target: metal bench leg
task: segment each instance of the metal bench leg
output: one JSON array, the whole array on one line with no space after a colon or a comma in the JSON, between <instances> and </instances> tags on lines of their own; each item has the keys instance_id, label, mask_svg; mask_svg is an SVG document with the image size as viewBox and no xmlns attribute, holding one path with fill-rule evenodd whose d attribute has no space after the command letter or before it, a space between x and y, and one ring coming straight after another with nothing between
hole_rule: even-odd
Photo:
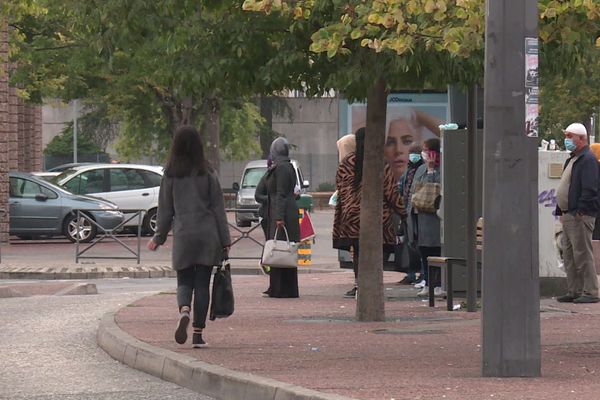
<instances>
[{"instance_id":1,"label":"metal bench leg","mask_svg":"<svg viewBox=\"0 0 600 400\"><path fill-rule=\"evenodd\" d=\"M447 310L449 311L453 311L453 265L452 261L448 260L446 265L447 269L446 278L447 305Z\"/></svg>"},{"instance_id":2,"label":"metal bench leg","mask_svg":"<svg viewBox=\"0 0 600 400\"><path fill-rule=\"evenodd\" d=\"M429 307L435 307L434 287L431 283L432 273L432 268L433 268L429 263L428 265L428 282L427 280L428 289Z\"/></svg>"}]
</instances>

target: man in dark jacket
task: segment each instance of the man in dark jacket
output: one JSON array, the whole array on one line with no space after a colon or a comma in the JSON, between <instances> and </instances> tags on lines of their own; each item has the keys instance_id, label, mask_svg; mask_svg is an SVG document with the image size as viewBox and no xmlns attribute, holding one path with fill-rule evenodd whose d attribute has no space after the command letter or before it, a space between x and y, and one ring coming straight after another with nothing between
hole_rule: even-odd
<instances>
[{"instance_id":1,"label":"man in dark jacket","mask_svg":"<svg viewBox=\"0 0 600 400\"><path fill-rule=\"evenodd\" d=\"M581 124L575 123L568 126L565 132L565 148L571 152L571 157L566 161L557 192L557 203L556 214L560 216L563 227L564 236L563 241L563 255L565 268L567 275L568 293L556 299L560 302L587 303L595 303L600 301L598 297L598 282L592 248L592 235L596 216L598 211L599 175L598 161L589 148L586 128Z\"/></svg>"}]
</instances>

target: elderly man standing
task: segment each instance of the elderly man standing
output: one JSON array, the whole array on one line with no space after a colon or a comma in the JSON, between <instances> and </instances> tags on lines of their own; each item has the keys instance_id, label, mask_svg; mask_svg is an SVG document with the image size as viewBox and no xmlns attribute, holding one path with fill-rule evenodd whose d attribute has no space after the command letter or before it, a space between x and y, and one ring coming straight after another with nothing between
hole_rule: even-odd
<instances>
[{"instance_id":1,"label":"elderly man standing","mask_svg":"<svg viewBox=\"0 0 600 400\"><path fill-rule=\"evenodd\" d=\"M595 303L600 301L598 297L598 282L592 250L592 235L595 219L598 209L599 168L596 158L589 148L586 129L581 123L572 123L565 131L565 148L572 153L566 161L557 192L557 205L556 214L560 216L564 231L563 253L564 263L567 274L568 293L557 298L558 302Z\"/></svg>"}]
</instances>

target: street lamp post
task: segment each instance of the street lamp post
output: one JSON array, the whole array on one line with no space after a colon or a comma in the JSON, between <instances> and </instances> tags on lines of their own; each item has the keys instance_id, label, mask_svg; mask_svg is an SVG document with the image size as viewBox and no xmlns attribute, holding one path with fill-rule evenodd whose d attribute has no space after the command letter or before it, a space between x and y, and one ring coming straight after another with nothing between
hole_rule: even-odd
<instances>
[{"instance_id":1,"label":"street lamp post","mask_svg":"<svg viewBox=\"0 0 600 400\"><path fill-rule=\"evenodd\" d=\"M74 103L73 108L74 106L73 121L73 163L77 163L77 141L78 127L77 123L78 115L78 100L76 99L72 102Z\"/></svg>"},{"instance_id":2,"label":"street lamp post","mask_svg":"<svg viewBox=\"0 0 600 400\"><path fill-rule=\"evenodd\" d=\"M538 250L538 207L537 203L538 177L537 136L537 117L537 36L538 0L487 0L486 8L484 159L484 233L482 299L482 375L494 377L540 377L539 255Z\"/></svg>"}]
</instances>

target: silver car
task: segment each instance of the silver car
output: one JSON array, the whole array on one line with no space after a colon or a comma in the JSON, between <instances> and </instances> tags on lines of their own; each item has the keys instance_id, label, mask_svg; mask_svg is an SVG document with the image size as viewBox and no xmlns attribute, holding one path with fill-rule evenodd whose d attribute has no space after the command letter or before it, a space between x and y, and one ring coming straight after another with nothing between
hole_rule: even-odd
<instances>
[{"instance_id":1,"label":"silver car","mask_svg":"<svg viewBox=\"0 0 600 400\"><path fill-rule=\"evenodd\" d=\"M31 174L18 172L9 172L9 180L10 234L22 238L31 238L35 236L66 236L70 241L75 242L79 231L79 242L89 242L96 236L98 228L88 220L82 217L77 221L77 210L83 211L101 226L108 229L116 228L125 218L115 204L101 199L85 196L75 195L61 188Z\"/></svg>"},{"instance_id":2,"label":"silver car","mask_svg":"<svg viewBox=\"0 0 600 400\"><path fill-rule=\"evenodd\" d=\"M243 172L240 186L237 182L233 184L233 189L238 192L236 198L236 208L241 211L236 211L236 225L240 227L246 227L250 226L252 222L256 222L259 220L258 211L259 205L255 200L255 194L256 188L260 180L267 171L267 160L254 160L247 163ZM303 194L309 185L309 181L304 180L298 161L290 160L296 172L296 176L297 180L296 185L300 190Z\"/></svg>"}]
</instances>

